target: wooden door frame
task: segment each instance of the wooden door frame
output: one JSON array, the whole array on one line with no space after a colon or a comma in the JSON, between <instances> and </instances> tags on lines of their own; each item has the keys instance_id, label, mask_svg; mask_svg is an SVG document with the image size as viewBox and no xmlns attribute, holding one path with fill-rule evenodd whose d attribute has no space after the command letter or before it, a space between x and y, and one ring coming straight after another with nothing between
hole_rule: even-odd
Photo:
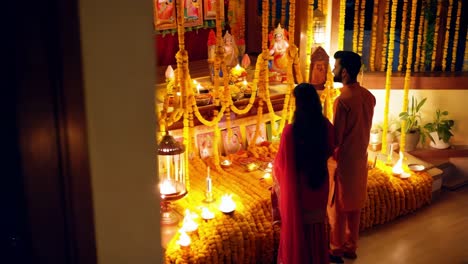
<instances>
[{"instance_id":1,"label":"wooden door frame","mask_svg":"<svg viewBox=\"0 0 468 264\"><path fill-rule=\"evenodd\" d=\"M18 145L20 156L21 174L26 204L27 220L33 263L79 263L97 264L93 212L90 169L88 153L86 117L84 101L78 8L78 0L65 1L57 0L44 2L27 0L15 5L15 49L16 123L18 134Z\"/></svg>"}]
</instances>

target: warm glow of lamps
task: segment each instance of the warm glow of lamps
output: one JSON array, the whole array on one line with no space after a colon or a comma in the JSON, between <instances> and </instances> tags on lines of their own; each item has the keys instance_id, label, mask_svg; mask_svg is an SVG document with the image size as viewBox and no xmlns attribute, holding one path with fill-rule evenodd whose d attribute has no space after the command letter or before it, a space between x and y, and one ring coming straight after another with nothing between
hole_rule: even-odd
<instances>
[{"instance_id":1,"label":"warm glow of lamps","mask_svg":"<svg viewBox=\"0 0 468 264\"><path fill-rule=\"evenodd\" d=\"M314 10L313 20L313 24L314 30L313 32L314 36L314 43L318 45L323 45L326 41L326 18L324 14L318 9Z\"/></svg>"},{"instance_id":2,"label":"warm glow of lamps","mask_svg":"<svg viewBox=\"0 0 468 264\"><path fill-rule=\"evenodd\" d=\"M172 65L169 65L166 70L165 73L166 80L173 80L174 78L174 71L172 67L170 66Z\"/></svg>"},{"instance_id":3,"label":"warm glow of lamps","mask_svg":"<svg viewBox=\"0 0 468 264\"><path fill-rule=\"evenodd\" d=\"M403 152L400 151L399 154L399 159L395 165L394 165L392 169L392 173L395 175L400 176L400 178L407 178L411 175L410 174L404 171L403 168Z\"/></svg>"},{"instance_id":4,"label":"warm glow of lamps","mask_svg":"<svg viewBox=\"0 0 468 264\"><path fill-rule=\"evenodd\" d=\"M187 247L191 244L191 240L190 238L184 230L179 230L180 234L179 240L176 242L182 247Z\"/></svg>"},{"instance_id":5,"label":"warm glow of lamps","mask_svg":"<svg viewBox=\"0 0 468 264\"><path fill-rule=\"evenodd\" d=\"M177 192L175 187L170 180L165 179L160 185L160 191L161 195L164 195L173 194Z\"/></svg>"},{"instance_id":6,"label":"warm glow of lamps","mask_svg":"<svg viewBox=\"0 0 468 264\"><path fill-rule=\"evenodd\" d=\"M203 207L202 210L201 217L206 220L213 219L214 217L214 213L210 211L207 207Z\"/></svg>"},{"instance_id":7,"label":"warm glow of lamps","mask_svg":"<svg viewBox=\"0 0 468 264\"><path fill-rule=\"evenodd\" d=\"M186 232L193 232L197 230L198 229L198 225L194 220L194 219L196 215L191 213L189 209L186 209L185 214L185 216L183 222L182 230Z\"/></svg>"},{"instance_id":8,"label":"warm glow of lamps","mask_svg":"<svg viewBox=\"0 0 468 264\"><path fill-rule=\"evenodd\" d=\"M224 213L229 213L234 211L236 207L236 205L232 198L232 194L226 194L221 197L221 203L218 209Z\"/></svg>"}]
</instances>

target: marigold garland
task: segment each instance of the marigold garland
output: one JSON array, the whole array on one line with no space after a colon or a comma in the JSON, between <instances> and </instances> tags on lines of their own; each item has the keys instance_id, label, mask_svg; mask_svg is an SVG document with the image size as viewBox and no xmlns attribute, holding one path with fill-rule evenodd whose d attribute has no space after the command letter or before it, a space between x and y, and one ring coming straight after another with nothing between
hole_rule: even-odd
<instances>
[{"instance_id":1,"label":"marigold garland","mask_svg":"<svg viewBox=\"0 0 468 264\"><path fill-rule=\"evenodd\" d=\"M462 1L456 1L457 5L457 12L456 16L455 29L454 33L455 33L453 41L452 57L451 70L453 73L456 69L456 56L458 45L459 36L460 24L460 19L462 7ZM468 63L464 63L464 70L468 70ZM465 55L468 49L466 48L465 49ZM468 48L468 44L464 46ZM466 55L465 58L467 58Z\"/></svg>"},{"instance_id":2,"label":"marigold garland","mask_svg":"<svg viewBox=\"0 0 468 264\"><path fill-rule=\"evenodd\" d=\"M423 45L424 33L425 26L424 28L425 14L425 1L421 2L421 6L419 18L418 34L417 41L416 56L414 70L417 72L421 71L421 65L422 65L421 61L423 57L422 54L421 56L423 48L424 49Z\"/></svg>"},{"instance_id":3,"label":"marigold garland","mask_svg":"<svg viewBox=\"0 0 468 264\"><path fill-rule=\"evenodd\" d=\"M308 12L307 10L308 17L307 21L306 42L306 58L305 63L306 61L305 70L305 76L306 80L311 81L309 80L309 76L311 61L311 56L312 48L314 37L314 15L313 17L314 9L313 11L314 7L313 5L315 1L313 0L309 0L308 3Z\"/></svg>"},{"instance_id":4,"label":"marigold garland","mask_svg":"<svg viewBox=\"0 0 468 264\"><path fill-rule=\"evenodd\" d=\"M423 34L423 39L421 54L421 58L420 67L421 71L425 71L426 69L426 48L428 41L427 37L428 33L428 29L429 25L428 23L428 19L424 19L424 27L423 31L424 35ZM426 13L426 10L425 11Z\"/></svg>"},{"instance_id":5,"label":"marigold garland","mask_svg":"<svg viewBox=\"0 0 468 264\"><path fill-rule=\"evenodd\" d=\"M338 38L338 50L343 50L344 46L344 34L345 30L344 28L345 24L346 4L346 0L340 0L340 6L339 19ZM377 1L379 0L375 0Z\"/></svg>"},{"instance_id":6,"label":"marigold garland","mask_svg":"<svg viewBox=\"0 0 468 264\"><path fill-rule=\"evenodd\" d=\"M413 59L414 34L415 29L417 5L418 1L416 0L411 0L412 5L411 8L411 15L409 28L408 47L408 54L406 63L406 71L404 85L404 92L402 112L407 111L408 107L408 96L410 87L411 71L411 66ZM401 133L400 138L400 148L402 151L405 150L406 140L406 133ZM402 119L401 126L401 131L406 131L406 121Z\"/></svg>"},{"instance_id":7,"label":"marigold garland","mask_svg":"<svg viewBox=\"0 0 468 264\"><path fill-rule=\"evenodd\" d=\"M442 61L442 71L446 71L447 69L447 62L448 58L447 54L449 45L450 27L452 16L451 17L453 6L453 0L449 0L449 4L447 14L446 25L446 29L444 43L444 47ZM450 70L450 66L449 69L447 70Z\"/></svg>"},{"instance_id":8,"label":"marigold garland","mask_svg":"<svg viewBox=\"0 0 468 264\"><path fill-rule=\"evenodd\" d=\"M431 70L435 70L436 63L436 59L438 42L438 37L440 25L440 18L442 7L442 3L441 1L437 1L437 13L436 20L434 28L433 42L432 59Z\"/></svg>"},{"instance_id":9,"label":"marigold garland","mask_svg":"<svg viewBox=\"0 0 468 264\"><path fill-rule=\"evenodd\" d=\"M390 27L390 33L389 48L387 60L386 83L385 91L386 89L385 98L384 118L382 138L385 140L382 140L382 153L386 154L387 150L387 139L386 141L388 130L388 118L390 98L391 83L392 71L393 59L394 51L395 31L396 19L397 19L396 15L398 3L392 2L391 16Z\"/></svg>"},{"instance_id":10,"label":"marigold garland","mask_svg":"<svg viewBox=\"0 0 468 264\"><path fill-rule=\"evenodd\" d=\"M381 62L380 71L384 71L386 67L387 57L387 50L389 46L389 43L387 35L389 32L388 28L389 24L390 12L390 6L392 2L391 0L386 0L385 7L385 14L383 22L384 24L383 40L381 58Z\"/></svg>"},{"instance_id":11,"label":"marigold garland","mask_svg":"<svg viewBox=\"0 0 468 264\"><path fill-rule=\"evenodd\" d=\"M372 21L371 42L369 61L370 72L371 71L375 71L375 64L376 50L378 23L377 24L378 19L379 1L380 0L374 0L373 15ZM341 18L340 16L340 20L341 22Z\"/></svg>"},{"instance_id":12,"label":"marigold garland","mask_svg":"<svg viewBox=\"0 0 468 264\"><path fill-rule=\"evenodd\" d=\"M362 55L363 49L363 44L365 29L365 14L366 0L361 0L360 9L360 16L359 20L360 26L359 31L358 46L357 53L361 55Z\"/></svg>"},{"instance_id":13,"label":"marigold garland","mask_svg":"<svg viewBox=\"0 0 468 264\"><path fill-rule=\"evenodd\" d=\"M357 54L358 52L358 46L360 30L359 24L360 24L359 14L361 1L360 0L356 0L355 2L354 11L354 17L353 36L353 52L354 50Z\"/></svg>"},{"instance_id":14,"label":"marigold garland","mask_svg":"<svg viewBox=\"0 0 468 264\"><path fill-rule=\"evenodd\" d=\"M407 23L405 23L405 22L407 18L408 4L408 0L403 0L403 10L401 24L400 46L399 51L399 58L398 71L402 71L404 63L404 55L405 47L407 43L406 39L406 35ZM409 49L408 52L410 52Z\"/></svg>"}]
</instances>

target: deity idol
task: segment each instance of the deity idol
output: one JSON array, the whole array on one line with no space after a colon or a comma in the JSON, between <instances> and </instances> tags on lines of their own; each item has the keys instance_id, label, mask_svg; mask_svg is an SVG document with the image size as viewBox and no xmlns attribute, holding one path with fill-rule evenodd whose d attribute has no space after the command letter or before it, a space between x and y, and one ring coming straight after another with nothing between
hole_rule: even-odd
<instances>
[{"instance_id":1,"label":"deity idol","mask_svg":"<svg viewBox=\"0 0 468 264\"><path fill-rule=\"evenodd\" d=\"M286 52L289 46L288 42L285 35L285 31L278 23L278 27L274 31L273 35L273 39L270 48L270 53L273 57L273 61L271 67L271 71L277 72L281 74L286 74L287 70L287 57Z\"/></svg>"},{"instance_id":2,"label":"deity idol","mask_svg":"<svg viewBox=\"0 0 468 264\"><path fill-rule=\"evenodd\" d=\"M234 37L227 31L225 35L224 36L224 44L225 52L224 56L225 62L227 67L233 67L237 65L238 63L238 52L239 52L234 40Z\"/></svg>"}]
</instances>

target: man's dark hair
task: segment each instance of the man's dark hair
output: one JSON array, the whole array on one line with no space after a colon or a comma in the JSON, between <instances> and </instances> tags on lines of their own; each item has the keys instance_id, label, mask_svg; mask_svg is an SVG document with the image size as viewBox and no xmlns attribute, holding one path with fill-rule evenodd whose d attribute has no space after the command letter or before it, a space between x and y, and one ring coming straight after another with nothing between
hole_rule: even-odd
<instances>
[{"instance_id":1,"label":"man's dark hair","mask_svg":"<svg viewBox=\"0 0 468 264\"><path fill-rule=\"evenodd\" d=\"M336 59L340 59L340 64L342 69L346 69L348 73L350 76L351 80L355 81L359 72L361 68L362 63L361 62L361 56L351 51L337 51L334 55L335 60Z\"/></svg>"}]
</instances>

